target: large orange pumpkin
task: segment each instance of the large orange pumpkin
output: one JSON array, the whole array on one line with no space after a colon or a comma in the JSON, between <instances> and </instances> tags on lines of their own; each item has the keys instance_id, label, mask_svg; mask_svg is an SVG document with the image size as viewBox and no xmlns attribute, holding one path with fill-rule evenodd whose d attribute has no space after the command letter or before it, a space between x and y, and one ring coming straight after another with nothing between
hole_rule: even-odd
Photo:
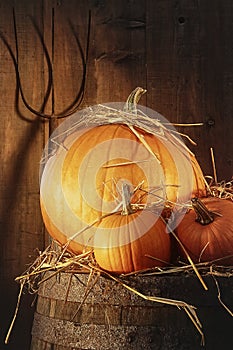
<instances>
[{"instance_id":1,"label":"large orange pumpkin","mask_svg":"<svg viewBox=\"0 0 233 350\"><path fill-rule=\"evenodd\" d=\"M151 267L152 259L146 258L146 254L151 255L160 260L167 261L169 256L168 237L160 234L164 229L164 223L158 218L166 203L174 206L187 201L192 197L205 195L205 184L203 175L198 163L195 158L180 141L165 128L158 128L158 133L149 132L135 125L120 122L91 127L72 133L64 140L62 147L58 148L56 154L47 161L42 173L40 191L41 208L45 225L51 236L62 245L68 243L68 249L76 253L92 246L100 265L107 269L126 272L132 269ZM121 205L122 197L120 189L123 183L129 184L132 195L130 200L135 212L123 217L116 213L117 209ZM107 240L110 244L108 253L103 239L100 239L100 232L104 231L105 225L109 234ZM118 241L116 246L112 246L113 231L121 236L123 231L127 238ZM143 225L145 212L150 216L149 223L153 217L154 223L148 226ZM124 227L135 220L134 227L128 233ZM118 263L114 265L110 256L115 256ZM102 265L109 254L109 265ZM161 237L164 237L164 252L161 243ZM148 214L147 209L151 209L154 213ZM129 261L131 257L135 259L135 263ZM123 261L125 253L125 266ZM152 266L156 265L155 259ZM124 115L120 118L124 121ZM138 253L139 257L135 258Z\"/></svg>"},{"instance_id":2,"label":"large orange pumpkin","mask_svg":"<svg viewBox=\"0 0 233 350\"><path fill-rule=\"evenodd\" d=\"M53 237L58 233L50 230L51 224L48 220L63 234L67 237L82 229L83 225L90 224L107 212L113 211L119 201L117 187L117 183L123 179L128 181L135 187L141 185L132 198L132 202L149 203L157 202L161 199L175 203L188 201L192 196L201 196L205 194L205 186L202 173L196 159L187 153L183 154L179 148L168 140L161 140L157 137L142 130L137 129L146 141L157 157L153 157L137 138L127 125L119 124L96 126L79 136L75 135L75 139L68 151L60 149L55 157L50 158L45 167L41 181L41 203L45 224Z\"/></svg>"},{"instance_id":3,"label":"large orange pumpkin","mask_svg":"<svg viewBox=\"0 0 233 350\"><path fill-rule=\"evenodd\" d=\"M91 129L76 140L68 152L64 161L62 173L62 187L64 196L72 211L83 220L89 224L98 218L111 208L114 209L117 203L114 199L117 195L116 183L123 178L135 186L141 184L141 189L136 192L133 201L138 202L156 202L160 198L174 203L187 201L193 196L201 196L205 194L205 186L201 170L195 158L187 153L183 154L179 148L168 140L163 140L142 130L136 129L150 147L155 156L153 157L127 125L117 124L104 125ZM152 193L149 197L145 196L145 192Z\"/></svg>"},{"instance_id":4,"label":"large orange pumpkin","mask_svg":"<svg viewBox=\"0 0 233 350\"><path fill-rule=\"evenodd\" d=\"M233 201L225 200L218 198L210 197L201 199L194 198L192 201L193 203L193 209L187 212L177 227L176 232L178 237L195 263L202 262L208 262L219 259L215 264L224 265L233 265ZM186 257L184 253L181 248L181 254Z\"/></svg>"}]
</instances>

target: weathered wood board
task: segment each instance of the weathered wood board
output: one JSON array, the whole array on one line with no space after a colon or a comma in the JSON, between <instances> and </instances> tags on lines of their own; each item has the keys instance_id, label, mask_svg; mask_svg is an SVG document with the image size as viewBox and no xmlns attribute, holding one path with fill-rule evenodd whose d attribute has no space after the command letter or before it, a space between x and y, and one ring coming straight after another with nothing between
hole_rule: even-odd
<instances>
[{"instance_id":1,"label":"weathered wood board","mask_svg":"<svg viewBox=\"0 0 233 350\"><path fill-rule=\"evenodd\" d=\"M204 122L202 127L180 127L178 131L186 133L197 143L196 147L190 145L201 165L205 174L213 175L210 153L210 147L214 148L218 179L228 181L232 178L233 158L232 132L233 126L233 67L232 63L233 43L232 37L233 31L233 2L229 0L222 1L218 0L193 1L189 0L89 0L65 0L0 0L0 124L0 140L1 174L0 178L1 248L0 256L1 296L1 346L4 350L3 340L13 314L17 296L18 287L14 280L36 256L36 249L43 249L48 242L41 218L39 203L39 164L42 151L50 133L62 119L50 121L38 118L26 109L17 93L17 81L13 62L9 51L2 38L6 39L13 53L17 58L17 48L15 40L13 8L17 32L19 73L25 97L30 106L38 111L42 109L48 115L60 113L72 104L79 90L82 79L83 69L77 37L86 55L88 24L89 17L91 22L86 77L85 91L80 108L101 102L124 101L131 90L138 85L145 87L148 92L142 98L141 103L159 112L171 122ZM30 339L30 328L33 312L25 295L26 301L22 305L19 316L20 322L14 329L8 349L27 349ZM44 100L48 86L50 73L43 48L33 21L37 26L52 62L54 82L45 107Z\"/></svg>"}]
</instances>

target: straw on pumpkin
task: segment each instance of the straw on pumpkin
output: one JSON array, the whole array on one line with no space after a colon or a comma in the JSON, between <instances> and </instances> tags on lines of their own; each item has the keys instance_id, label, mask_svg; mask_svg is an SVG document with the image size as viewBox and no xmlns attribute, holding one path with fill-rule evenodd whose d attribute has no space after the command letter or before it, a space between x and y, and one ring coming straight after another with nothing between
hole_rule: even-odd
<instances>
[{"instance_id":1,"label":"straw on pumpkin","mask_svg":"<svg viewBox=\"0 0 233 350\"><path fill-rule=\"evenodd\" d=\"M161 115L155 112L155 114L158 114L158 119L153 119L145 114L141 110L137 110L137 115L136 115L130 111L127 112L126 110L122 111L112 107L105 105L100 104L94 107L89 107L85 109L77 122L73 123L70 127L56 135L50 141L56 145L55 152L61 147L66 150L67 150L65 143L64 143L67 136L79 129L85 128L89 126L97 126L107 124L117 123L121 123L127 125L132 125L137 127L145 131L154 135L158 135L160 138L165 137L170 137L170 141L175 143L175 144L179 143L184 150L193 155L190 149L175 136L173 134L179 135L188 139L191 144L196 144L188 135L184 134L172 129L171 130L166 128L167 123L163 123L160 119ZM51 154L46 155L46 157L42 158L41 163L43 164L50 156L54 155L54 150L50 150ZM201 125L201 123L188 123L187 126ZM186 124L174 124L178 126L183 126ZM168 124L172 126L172 123Z\"/></svg>"},{"instance_id":2,"label":"straw on pumpkin","mask_svg":"<svg viewBox=\"0 0 233 350\"><path fill-rule=\"evenodd\" d=\"M183 250L188 260L192 267L198 278L205 290L208 290L208 288L199 272L196 266L192 260L187 250L183 244L175 233L171 228L168 223L167 224L163 218L162 218L167 225L169 231L173 236L179 244Z\"/></svg>"}]
</instances>

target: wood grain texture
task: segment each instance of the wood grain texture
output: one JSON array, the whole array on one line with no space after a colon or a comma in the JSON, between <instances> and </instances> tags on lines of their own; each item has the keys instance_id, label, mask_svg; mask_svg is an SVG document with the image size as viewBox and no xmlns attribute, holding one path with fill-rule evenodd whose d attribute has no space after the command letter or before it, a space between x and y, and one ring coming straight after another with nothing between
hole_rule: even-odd
<instances>
[{"instance_id":1,"label":"wood grain texture","mask_svg":"<svg viewBox=\"0 0 233 350\"><path fill-rule=\"evenodd\" d=\"M230 180L232 176L233 158L232 130L233 126L233 68L232 63L233 43L232 39L233 29L233 2L229 0L222 1L216 0L195 1L189 0L88 0L72 1L56 0L0 0L0 30L16 55L12 8L14 7L18 36L19 70L25 97L33 108L40 110L43 104L48 82L49 72L45 57L44 51L31 19L34 19L43 38L53 65L54 87L54 95L50 94L44 112L49 114L62 112L76 99L82 73L81 58L76 39L78 38L85 52L88 20L88 14L91 13L90 45L87 66L86 87L84 97L80 108L102 102L124 101L131 90L137 86L145 87L148 91L139 103L158 111L171 122L203 122L204 126L177 129L188 134L198 143L196 147L190 146L195 153L205 174L213 175L210 154L210 147L214 147L218 180ZM16 77L13 63L5 44L0 39L0 140L1 174L0 179L1 249L0 253L1 299L2 306L1 321L1 348L5 349L3 339L13 313L18 289L13 279L25 270L27 264L33 261L37 248L42 249L48 244L48 236L45 234L39 207L39 185L38 178L40 157L49 135L62 120L42 121L35 117L23 106L22 101L16 106ZM23 305L8 350L27 349L30 341L30 328L33 310L29 307L29 298ZM25 332L20 331L23 322Z\"/></svg>"},{"instance_id":2,"label":"wood grain texture","mask_svg":"<svg viewBox=\"0 0 233 350\"><path fill-rule=\"evenodd\" d=\"M145 1L122 1L105 0L103 1L92 1L92 15L93 23L91 40L92 44L90 61L89 63L92 67L92 71L93 76L89 76L89 82L95 85L87 87L88 95L95 92L95 102L121 102L125 101L130 92L137 86L146 87L145 52Z\"/></svg>"},{"instance_id":3,"label":"wood grain texture","mask_svg":"<svg viewBox=\"0 0 233 350\"><path fill-rule=\"evenodd\" d=\"M8 327L13 314L17 298L18 286L14 281L15 277L25 270L26 264L31 263L36 255L35 248L43 248L44 231L39 208L39 188L38 175L40 158L44 143L44 136L43 125L32 115L23 108L21 102L16 108L16 80L13 62L5 45L1 42L0 58L1 64L1 73L0 94L1 98L0 109L1 126L0 131L1 147L1 183L0 187L1 193L0 201L1 227L0 231L1 237L0 265L1 281L1 349L5 348L3 342ZM15 7L15 15L16 19L19 45L19 69L26 98L35 106L40 106L42 88L39 82L43 80L43 72L41 68L42 51L34 32L29 15L37 18L39 25L41 24L42 12L40 2L21 1L16 3L0 1L0 29L15 54L15 42L13 24L12 8ZM33 315L33 310L30 306L30 297L21 304L25 312L19 315L19 320L25 317L24 323L16 325L15 331L18 335L9 346L9 348L24 348L30 345L30 326Z\"/></svg>"},{"instance_id":4,"label":"wood grain texture","mask_svg":"<svg viewBox=\"0 0 233 350\"><path fill-rule=\"evenodd\" d=\"M232 112L232 104L229 100L229 94L232 88L231 84L232 68L230 68L231 54L233 47L232 41L229 37L229 33L232 33L232 21L230 20L233 6L232 2L206 1L197 2L189 1L147 1L147 71L148 105L162 114L171 122L204 122L204 127L178 128L179 131L187 133L197 142L197 147L190 146L197 156L206 175L213 175L210 153L210 147L214 148L216 158L217 170L219 180L230 180L232 175L232 154L233 148L230 134L232 127L233 120L230 116Z\"/></svg>"},{"instance_id":5,"label":"wood grain texture","mask_svg":"<svg viewBox=\"0 0 233 350\"><path fill-rule=\"evenodd\" d=\"M36 312L33 325L31 350L37 350L38 341L55 347L64 346L68 349L130 349L135 350L145 349L149 350L156 349L201 349L199 336L192 323L184 312L175 307L146 300L128 290L120 284L101 276L86 295L88 284L93 282L89 278L89 274L80 274L72 275L68 273L63 273L52 277L52 273L48 273L44 276L48 278L39 288ZM206 343L205 350L218 349L224 341L229 345L233 345L233 341L230 330L231 328L230 315L227 315L220 304L216 294L215 283L211 276L204 276L209 288L208 296L203 289L196 277L191 275L178 276L133 276L124 278L126 283L145 295L153 295L182 300L195 306L204 328ZM218 278L219 285L225 301L230 308L232 304L232 294L231 290L232 279ZM223 333L215 332L223 321L226 327Z\"/></svg>"}]
</instances>

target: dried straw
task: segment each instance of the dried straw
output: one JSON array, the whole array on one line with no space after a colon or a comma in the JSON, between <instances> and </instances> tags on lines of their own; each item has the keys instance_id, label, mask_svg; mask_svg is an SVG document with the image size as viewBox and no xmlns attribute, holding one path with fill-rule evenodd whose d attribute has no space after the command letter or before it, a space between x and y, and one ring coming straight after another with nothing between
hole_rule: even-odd
<instances>
[{"instance_id":1,"label":"dried straw","mask_svg":"<svg viewBox=\"0 0 233 350\"><path fill-rule=\"evenodd\" d=\"M12 332L13 327L15 323L19 308L22 294L24 286L24 282L25 284L24 280L20 285L20 290L18 296L16 307L13 318L11 322L10 326L5 339L5 344L8 344L11 332Z\"/></svg>"},{"instance_id":2,"label":"dried straw","mask_svg":"<svg viewBox=\"0 0 233 350\"><path fill-rule=\"evenodd\" d=\"M117 277L99 268L95 261L92 250L79 255L70 254L67 251L70 241L76 237L79 233L78 231L74 236L70 238L65 246L57 249L57 244L53 241L51 245L42 252L39 252L39 255L31 265L22 275L17 277L16 281L20 283L20 290L16 310L6 338L7 343L16 318L23 289L27 289L31 293L37 293L40 285L53 276L63 271L71 273L73 275L83 272L89 272L89 277L86 291L83 297L83 303L97 281L100 275L104 275L118 283L124 288L146 300L178 307L180 309L184 310L194 325L201 336L202 344L204 346L204 336L201 323L196 313L196 307L183 301L154 296L145 295L129 285L125 282L126 276L135 275L135 272L130 274L124 275L124 282L120 275ZM79 120L74 122L65 130L54 136L51 140L55 147L40 161L44 164L48 158L56 154L57 150L61 147L67 151L64 141L69 135L82 128L107 124L120 123L127 125L130 129L155 159L159 161L158 157L138 131L137 127L162 139L168 140L179 148L186 155L193 154L177 135L185 137L193 144L196 143L187 136L172 129L167 130L166 123L163 124L159 119L153 119L149 117L143 112L138 109L137 114L119 110L105 105L99 105L94 108L90 107L84 110L79 116ZM171 233L178 242L184 251L189 261L190 265L177 266L169 266L165 268L157 268L136 272L138 276L142 275L146 276L172 274L195 273L206 291L207 287L199 271L207 274L211 274L215 280L218 293L218 301L232 317L232 312L222 301L219 287L216 280L216 276L233 276L233 269L229 268L219 268L215 265L217 261L206 263L194 264L191 258L183 245L174 232L170 229ZM213 151L212 149L211 153L214 172L214 179L210 177L206 177L205 181L210 194L222 198L231 198L233 201L233 181L221 183L217 183L217 177ZM145 195L154 194L156 199L155 203L151 203L151 211L153 205L158 206L163 198L159 198L155 193L156 189L145 190ZM138 184L133 191L143 191L142 184ZM138 209L145 208L141 203L133 203ZM127 163L112 164L108 166L123 166L129 164ZM187 126L203 125L202 123L188 124ZM48 271L52 271L48 278L44 273ZM118 206L110 215L114 214L121 204L120 202ZM68 284L66 296L68 296L70 286ZM176 124L176 126L184 126L185 124ZM89 227L93 226L97 222L93 222ZM168 208L173 203L167 203ZM207 183L207 179L211 179L210 183Z\"/></svg>"},{"instance_id":3,"label":"dried straw","mask_svg":"<svg viewBox=\"0 0 233 350\"><path fill-rule=\"evenodd\" d=\"M229 314L233 317L233 313L226 304L222 301L221 297L221 293L220 290L219 285L215 276L213 274L213 278L215 282L217 288L218 294L218 299L220 303Z\"/></svg>"},{"instance_id":4,"label":"dried straw","mask_svg":"<svg viewBox=\"0 0 233 350\"><path fill-rule=\"evenodd\" d=\"M215 183L218 183L217 178L217 174L215 161L214 152L213 148L212 147L210 148L211 158L213 170L214 178Z\"/></svg>"},{"instance_id":5,"label":"dried straw","mask_svg":"<svg viewBox=\"0 0 233 350\"><path fill-rule=\"evenodd\" d=\"M211 176L206 176L206 179L209 180L208 187L209 194L214 197L220 198L223 199L228 199L233 200L233 179L229 181L223 181L216 183L213 177Z\"/></svg>"},{"instance_id":6,"label":"dried straw","mask_svg":"<svg viewBox=\"0 0 233 350\"><path fill-rule=\"evenodd\" d=\"M211 163L212 161L213 176L206 176L205 175L207 188L211 196L223 199L229 199L233 200L233 178L229 181L224 181L218 182L217 172L214 151L213 147L211 147L210 149Z\"/></svg>"},{"instance_id":7,"label":"dried straw","mask_svg":"<svg viewBox=\"0 0 233 350\"><path fill-rule=\"evenodd\" d=\"M61 272L68 272L75 274L85 271L90 273L86 290L86 291L83 297L83 303L93 287L98 280L98 276L104 275L118 283L123 287L146 300L165 304L178 307L179 309L183 309L191 320L198 331L201 335L202 342L204 345L204 336L201 324L197 316L195 307L183 301L177 300L154 296L147 296L133 288L126 283L119 277L117 277L99 268L95 261L91 252L84 253L79 255L68 254L64 255L63 249L59 249L60 255L63 254L61 259L58 253L58 249L53 249L54 241L53 244L47 248L44 252L41 252L39 256L24 274L16 278L16 281L20 282L21 288L16 311L10 328L8 332L7 341L8 341L10 333L13 327L14 322L16 318L20 298L22 293L23 287L26 287L30 293L37 293L40 286L43 283L48 279ZM54 272L47 277L44 277L45 272L52 271ZM74 317L78 311L77 309L73 317ZM93 282L91 277L95 277ZM68 288L66 294L68 296ZM38 282L38 276L40 277ZM126 276L124 275L124 280Z\"/></svg>"},{"instance_id":8,"label":"dried straw","mask_svg":"<svg viewBox=\"0 0 233 350\"><path fill-rule=\"evenodd\" d=\"M79 112L78 117L67 120L64 131L58 128L58 132L54 134L50 141L49 147L45 150L44 156L41 161L42 166L50 157L54 156L60 147L67 151L65 144L65 139L76 131L91 127L110 124L126 124L136 136L140 138L140 141L144 142L135 128L139 128L164 140L168 140L179 148L186 154L193 154L189 148L184 144L179 136L181 136L189 140L190 143L196 145L196 143L187 135L179 132L174 129L171 124L161 121L163 118L160 114L155 112L157 119L154 119L145 114L142 110L138 109L137 113L119 109L106 105L99 104L93 107L89 107ZM190 124L190 123L186 126L191 126L202 125L202 123L196 123ZM183 126L186 124L173 124L176 125ZM155 156L153 151L151 155ZM147 149L148 145L144 144ZM169 129L166 127L170 125ZM152 151L148 149L150 153Z\"/></svg>"},{"instance_id":9,"label":"dried straw","mask_svg":"<svg viewBox=\"0 0 233 350\"><path fill-rule=\"evenodd\" d=\"M133 288L124 282L122 280L107 272L98 268L99 267L92 267L94 268L101 272L101 273L106 275L113 280L120 284L125 288L131 292L139 296L145 300L151 301L164 304L178 307L179 309L183 309L191 320L194 325L200 334L201 336L201 344L204 345L205 343L204 337L204 333L202 331L202 326L200 321L195 310L197 308L183 301L165 298L154 296L149 296L142 293Z\"/></svg>"},{"instance_id":10,"label":"dried straw","mask_svg":"<svg viewBox=\"0 0 233 350\"><path fill-rule=\"evenodd\" d=\"M5 341L7 344L16 319L23 289L27 289L30 294L36 294L39 288L45 281L62 272L66 272L71 274L71 276L84 272L89 274L88 282L86 288L85 295L84 293L82 305L94 286L97 282L100 275L104 275L118 283L124 288L146 300L178 307L180 309L184 310L194 325L201 336L201 342L204 346L204 335L201 323L196 313L196 307L180 300L171 299L155 296L151 296L145 295L126 283L128 276L136 275L139 276L166 275L189 273L193 273L194 269L192 264L179 266L169 266L165 268L160 268L148 269L127 274L117 277L99 268L94 258L92 251L89 251L82 254L76 255L67 252L54 241L43 252L39 252L39 256L35 260L24 273L15 280L20 283L20 290L15 312ZM204 274L214 276L218 294L218 299L220 303L228 313L232 316L232 312L222 301L219 287L217 283L216 277L220 276L227 277L233 276L233 268L220 266L216 264L222 260L220 259L209 262L196 264L195 267ZM68 284L66 294L67 298L70 286ZM44 273L48 271L52 272L48 276ZM76 310L73 316L74 318L79 310Z\"/></svg>"},{"instance_id":11,"label":"dried straw","mask_svg":"<svg viewBox=\"0 0 233 350\"><path fill-rule=\"evenodd\" d=\"M167 226L169 229L169 231L176 240L184 252L188 260L192 267L198 278L205 290L208 290L208 288L199 272L196 266L192 260L187 250L181 241L175 233L171 228L167 222ZM164 220L163 217L162 219Z\"/></svg>"}]
</instances>

